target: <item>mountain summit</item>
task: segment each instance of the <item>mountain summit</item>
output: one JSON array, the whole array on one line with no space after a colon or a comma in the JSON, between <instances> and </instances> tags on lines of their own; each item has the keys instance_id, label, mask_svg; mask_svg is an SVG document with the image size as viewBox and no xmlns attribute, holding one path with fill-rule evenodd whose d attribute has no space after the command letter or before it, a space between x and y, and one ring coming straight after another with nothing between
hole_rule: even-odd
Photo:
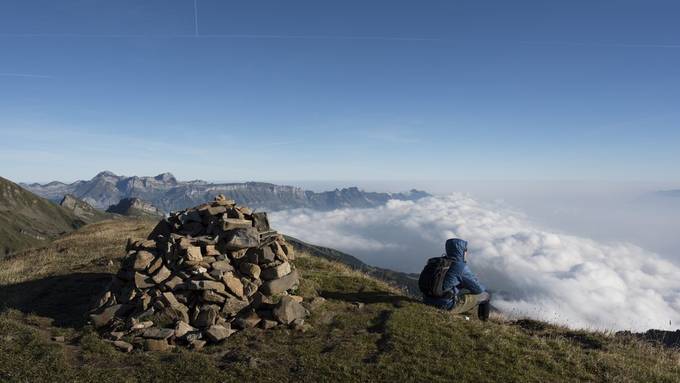
<instances>
[{"instance_id":1,"label":"mountain summit","mask_svg":"<svg viewBox=\"0 0 680 383\"><path fill-rule=\"evenodd\" d=\"M426 192L415 190L404 193L386 193L368 192L352 187L318 193L297 187L258 182L232 183L210 183L202 180L186 181L179 181L170 173L163 173L153 177L145 176L120 176L105 170L88 181L79 181L69 184L55 181L47 184L22 184L26 189L43 197L57 202L67 194L71 194L99 209L103 210L126 198L139 198L152 204L164 212L177 211L211 199L218 194L223 194L241 204L272 211L296 208L310 208L318 210L331 210L341 208L366 208L384 205L389 199L414 200L429 196Z\"/></svg>"}]
</instances>

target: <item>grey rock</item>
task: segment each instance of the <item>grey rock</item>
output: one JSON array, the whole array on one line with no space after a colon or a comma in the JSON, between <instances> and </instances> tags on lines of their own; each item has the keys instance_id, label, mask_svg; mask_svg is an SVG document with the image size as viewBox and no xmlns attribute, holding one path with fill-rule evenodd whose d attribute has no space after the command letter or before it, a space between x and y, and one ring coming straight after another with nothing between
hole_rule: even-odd
<instances>
[{"instance_id":1,"label":"grey rock","mask_svg":"<svg viewBox=\"0 0 680 383\"><path fill-rule=\"evenodd\" d=\"M228 327L221 325L212 325L207 329L205 333L207 338L213 342L219 342L228 337L232 335L236 331Z\"/></svg>"},{"instance_id":2,"label":"grey rock","mask_svg":"<svg viewBox=\"0 0 680 383\"><path fill-rule=\"evenodd\" d=\"M243 262L239 267L239 271L243 274L250 277L254 279L258 279L260 277L261 269L257 264L255 264L247 262Z\"/></svg>"},{"instance_id":3,"label":"grey rock","mask_svg":"<svg viewBox=\"0 0 680 383\"><path fill-rule=\"evenodd\" d=\"M145 330L142 334L143 338L162 339L167 339L171 337L175 334L175 330L166 328L150 328Z\"/></svg>"},{"instance_id":4,"label":"grey rock","mask_svg":"<svg viewBox=\"0 0 680 383\"><path fill-rule=\"evenodd\" d=\"M131 310L132 306L120 304L108 307L104 309L100 312L95 314L90 314L90 319L93 323L96 328L102 327L108 324L112 321L114 317L118 316L122 316Z\"/></svg>"},{"instance_id":5,"label":"grey rock","mask_svg":"<svg viewBox=\"0 0 680 383\"><path fill-rule=\"evenodd\" d=\"M137 252L135 256L133 265L133 269L137 271L142 271L146 269L151 263L154 260L155 256L151 253L147 251L141 251Z\"/></svg>"},{"instance_id":6,"label":"grey rock","mask_svg":"<svg viewBox=\"0 0 680 383\"><path fill-rule=\"evenodd\" d=\"M260 275L263 280L271 280L278 279L288 274L292 271L290 263L283 263L277 266L262 269L262 271Z\"/></svg>"},{"instance_id":7,"label":"grey rock","mask_svg":"<svg viewBox=\"0 0 680 383\"><path fill-rule=\"evenodd\" d=\"M208 327L216 323L220 309L220 307L215 305L203 305L200 310L196 318L192 324L197 327L202 328Z\"/></svg>"},{"instance_id":8,"label":"grey rock","mask_svg":"<svg viewBox=\"0 0 680 383\"><path fill-rule=\"evenodd\" d=\"M297 270L293 270L292 272L281 278L273 280L267 281L259 288L261 292L266 295L275 295L280 294L296 286L299 282L299 276Z\"/></svg>"},{"instance_id":9,"label":"grey rock","mask_svg":"<svg viewBox=\"0 0 680 383\"><path fill-rule=\"evenodd\" d=\"M230 292L239 298L244 298L244 290L242 282L237 278L230 273L223 276L222 280L224 284Z\"/></svg>"},{"instance_id":10,"label":"grey rock","mask_svg":"<svg viewBox=\"0 0 680 383\"><path fill-rule=\"evenodd\" d=\"M133 346L133 345L127 342L121 340L117 340L113 342L114 347L123 352L128 353L132 351L134 347Z\"/></svg>"},{"instance_id":11,"label":"grey rock","mask_svg":"<svg viewBox=\"0 0 680 383\"><path fill-rule=\"evenodd\" d=\"M234 269L230 262L226 261L216 261L211 264L211 267L216 270L223 271L221 272L233 271Z\"/></svg>"},{"instance_id":12,"label":"grey rock","mask_svg":"<svg viewBox=\"0 0 680 383\"><path fill-rule=\"evenodd\" d=\"M152 280L157 284L160 284L171 276L171 272L167 267L163 266L162 265L156 274L152 276Z\"/></svg>"},{"instance_id":13,"label":"grey rock","mask_svg":"<svg viewBox=\"0 0 680 383\"><path fill-rule=\"evenodd\" d=\"M135 287L139 289L147 289L155 286L155 283L151 278L144 274L138 273L140 272L135 272L134 277L134 279Z\"/></svg>"},{"instance_id":14,"label":"grey rock","mask_svg":"<svg viewBox=\"0 0 680 383\"><path fill-rule=\"evenodd\" d=\"M261 320L257 313L251 311L240 316L235 319L234 322L235 325L242 329L251 328L256 327Z\"/></svg>"},{"instance_id":15,"label":"grey rock","mask_svg":"<svg viewBox=\"0 0 680 383\"><path fill-rule=\"evenodd\" d=\"M198 330L187 323L188 322L182 321L178 321L175 325L174 336L177 338L182 338L188 333L193 332Z\"/></svg>"},{"instance_id":16,"label":"grey rock","mask_svg":"<svg viewBox=\"0 0 680 383\"><path fill-rule=\"evenodd\" d=\"M290 324L299 319L303 319L308 316L308 312L301 304L297 302L289 296L283 296L272 312L273 316L281 323L286 324Z\"/></svg>"},{"instance_id":17,"label":"grey rock","mask_svg":"<svg viewBox=\"0 0 680 383\"><path fill-rule=\"evenodd\" d=\"M249 305L248 301L241 299L228 297L222 307L221 312L226 315L233 316L235 315Z\"/></svg>"},{"instance_id":18,"label":"grey rock","mask_svg":"<svg viewBox=\"0 0 680 383\"><path fill-rule=\"evenodd\" d=\"M259 246L259 234L257 230L252 227L248 227L250 228L237 229L226 231L224 235L224 247L228 250L237 250Z\"/></svg>"},{"instance_id":19,"label":"grey rock","mask_svg":"<svg viewBox=\"0 0 680 383\"><path fill-rule=\"evenodd\" d=\"M190 246L186 248L185 256L185 260L188 261L198 262L202 261L202 255L200 247L196 246Z\"/></svg>"},{"instance_id":20,"label":"grey rock","mask_svg":"<svg viewBox=\"0 0 680 383\"><path fill-rule=\"evenodd\" d=\"M197 281L193 280L189 282L188 286L190 290L213 290L219 292L225 292L225 285L221 282L216 281L202 280Z\"/></svg>"}]
</instances>

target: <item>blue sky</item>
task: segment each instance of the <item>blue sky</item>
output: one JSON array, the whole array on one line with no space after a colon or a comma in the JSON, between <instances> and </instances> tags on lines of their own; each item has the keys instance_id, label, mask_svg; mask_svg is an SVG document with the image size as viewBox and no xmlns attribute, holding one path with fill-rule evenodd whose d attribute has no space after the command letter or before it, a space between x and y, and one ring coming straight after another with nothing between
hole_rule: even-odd
<instances>
[{"instance_id":1,"label":"blue sky","mask_svg":"<svg viewBox=\"0 0 680 383\"><path fill-rule=\"evenodd\" d=\"M238 180L351 180L562 179L678 181L680 157L680 4L676 1L284 1L161 0L157 1L3 0L0 6L0 175L16 181L71 180L89 178L104 168L123 174L151 175L170 170L181 179Z\"/></svg>"}]
</instances>

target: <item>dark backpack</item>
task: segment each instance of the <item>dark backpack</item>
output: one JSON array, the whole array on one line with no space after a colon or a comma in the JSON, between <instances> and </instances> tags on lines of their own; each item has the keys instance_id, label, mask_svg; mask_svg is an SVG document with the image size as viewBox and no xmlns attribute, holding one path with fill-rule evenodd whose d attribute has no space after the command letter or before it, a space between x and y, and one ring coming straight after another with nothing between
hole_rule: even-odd
<instances>
[{"instance_id":1,"label":"dark backpack","mask_svg":"<svg viewBox=\"0 0 680 383\"><path fill-rule=\"evenodd\" d=\"M419 284L419 288L424 295L432 297L442 297L446 296L446 292L443 291L443 282L448 271L453 262L452 259L445 257L437 257L428 259L427 263L420 275L418 283Z\"/></svg>"}]
</instances>

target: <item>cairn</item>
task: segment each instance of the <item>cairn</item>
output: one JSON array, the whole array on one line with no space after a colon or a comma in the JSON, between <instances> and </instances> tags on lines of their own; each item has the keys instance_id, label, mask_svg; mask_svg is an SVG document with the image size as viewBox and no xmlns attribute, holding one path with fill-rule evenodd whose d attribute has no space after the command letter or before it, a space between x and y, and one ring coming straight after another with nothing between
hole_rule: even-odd
<instances>
[{"instance_id":1,"label":"cairn","mask_svg":"<svg viewBox=\"0 0 680 383\"><path fill-rule=\"evenodd\" d=\"M302 327L308 312L301 304L302 297L291 294L299 285L299 274L290 261L294 260L293 250L283 237L270 228L266 213L253 211L219 195L214 202L174 213L159 222L146 240L136 241L128 240L126 257L122 260L120 269L90 315L90 321L122 350L131 351L134 347L149 350L164 350L177 344L199 349L208 342L219 343L241 329L256 327L268 329L281 325Z\"/></svg>"}]
</instances>

